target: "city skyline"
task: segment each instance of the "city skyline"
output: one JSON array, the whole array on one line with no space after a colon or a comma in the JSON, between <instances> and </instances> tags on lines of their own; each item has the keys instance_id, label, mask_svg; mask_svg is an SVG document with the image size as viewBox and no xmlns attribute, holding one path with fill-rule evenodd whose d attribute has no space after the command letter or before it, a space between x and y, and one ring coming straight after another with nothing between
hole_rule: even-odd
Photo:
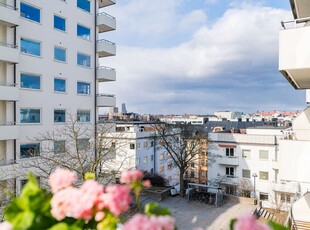
<instances>
[{"instance_id":1,"label":"city skyline","mask_svg":"<svg viewBox=\"0 0 310 230\"><path fill-rule=\"evenodd\" d=\"M289 2L276 0L266 1L247 1L201 0L193 1L184 0L154 1L132 0L118 2L118 7L108 9L117 19L117 31L113 34L107 34L108 39L116 41L117 47L117 56L113 59L105 59L103 64L117 69L117 81L104 85L102 91L116 94L118 107L125 102L129 111L141 113L183 114L188 113L206 114L213 111L224 110L248 112L260 110L268 111L275 110L301 110L306 104L304 91L295 91L278 72L278 35L281 28L280 21L292 19Z\"/></svg>"}]
</instances>

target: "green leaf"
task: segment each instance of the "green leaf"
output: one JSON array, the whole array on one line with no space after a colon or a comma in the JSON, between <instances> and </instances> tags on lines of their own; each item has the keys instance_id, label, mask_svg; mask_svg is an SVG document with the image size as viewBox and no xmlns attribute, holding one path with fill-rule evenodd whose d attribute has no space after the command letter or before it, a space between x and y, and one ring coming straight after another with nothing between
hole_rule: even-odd
<instances>
[{"instance_id":1,"label":"green leaf","mask_svg":"<svg viewBox=\"0 0 310 230\"><path fill-rule=\"evenodd\" d=\"M271 227L272 227L273 230L289 230L289 228L283 226L272 221L268 221L268 225Z\"/></svg>"},{"instance_id":2,"label":"green leaf","mask_svg":"<svg viewBox=\"0 0 310 230\"><path fill-rule=\"evenodd\" d=\"M14 226L13 228L14 230L16 229L20 230L22 229L26 229L30 228L32 224L35 217L34 213L33 212L25 211L26 212L21 212L16 215L13 219L9 220L10 223Z\"/></svg>"},{"instance_id":3,"label":"green leaf","mask_svg":"<svg viewBox=\"0 0 310 230\"><path fill-rule=\"evenodd\" d=\"M22 190L21 197L26 196L35 195L41 191L41 190L37 182L35 177L32 173L28 173L28 180L26 184L25 185Z\"/></svg>"},{"instance_id":4,"label":"green leaf","mask_svg":"<svg viewBox=\"0 0 310 230\"><path fill-rule=\"evenodd\" d=\"M234 220L233 218L230 222L230 226L229 224L230 230L232 230L234 229L234 226L237 221L236 217Z\"/></svg>"},{"instance_id":5,"label":"green leaf","mask_svg":"<svg viewBox=\"0 0 310 230\"><path fill-rule=\"evenodd\" d=\"M105 218L101 221L98 223L97 228L99 230L116 230L118 222L118 220L115 216L108 212L107 211Z\"/></svg>"},{"instance_id":6,"label":"green leaf","mask_svg":"<svg viewBox=\"0 0 310 230\"><path fill-rule=\"evenodd\" d=\"M87 172L86 171L84 178L85 180L94 179L95 179L95 173Z\"/></svg>"},{"instance_id":7,"label":"green leaf","mask_svg":"<svg viewBox=\"0 0 310 230\"><path fill-rule=\"evenodd\" d=\"M165 215L171 215L170 210L167 208L159 206L157 203L149 203L145 205L145 214L148 216L154 215L158 216Z\"/></svg>"},{"instance_id":8,"label":"green leaf","mask_svg":"<svg viewBox=\"0 0 310 230\"><path fill-rule=\"evenodd\" d=\"M69 230L70 229L67 223L59 222L61 223L56 223L58 224L54 225L50 228L48 229L51 230Z\"/></svg>"}]
</instances>

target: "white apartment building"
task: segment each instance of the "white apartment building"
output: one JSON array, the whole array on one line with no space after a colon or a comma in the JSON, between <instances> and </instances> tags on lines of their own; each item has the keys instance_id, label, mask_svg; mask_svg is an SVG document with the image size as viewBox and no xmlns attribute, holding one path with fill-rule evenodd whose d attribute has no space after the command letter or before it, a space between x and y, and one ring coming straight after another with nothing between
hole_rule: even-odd
<instances>
[{"instance_id":1,"label":"white apartment building","mask_svg":"<svg viewBox=\"0 0 310 230\"><path fill-rule=\"evenodd\" d=\"M167 158L167 153L161 145L159 141L156 137L156 132L154 126L161 124L156 123L132 122L118 122L116 125L116 132L111 134L115 141L116 154L115 155L115 163L113 167L121 172L134 168L149 172L150 174L156 173L164 177L170 185L175 185L179 183L179 178L178 169L174 167L172 162L168 160L164 160Z\"/></svg>"},{"instance_id":2,"label":"white apartment building","mask_svg":"<svg viewBox=\"0 0 310 230\"><path fill-rule=\"evenodd\" d=\"M116 74L114 68L99 66L102 58L116 55L116 45L112 42L101 39L105 32L116 30L116 19L104 12L105 8L116 3L116 0L76 0L72 1L62 0L45 1L35 0L0 0L0 172L6 172L13 165L18 167L18 162L40 156L40 150L44 144L37 141L33 141L33 137L40 133L55 130L69 120L68 114L76 116L77 122L95 126L98 116L99 107L115 107L115 96L99 92L99 84L116 80ZM12 175L5 175L1 173L1 180L9 179Z\"/></svg>"},{"instance_id":3,"label":"white apartment building","mask_svg":"<svg viewBox=\"0 0 310 230\"><path fill-rule=\"evenodd\" d=\"M288 161L280 150L281 140L284 136L284 127L258 127L256 128L247 128L245 133L227 133L221 132L209 134L210 142L209 151L216 155L215 162L209 167L208 174L208 178L211 183L218 185L224 188L226 193L239 196L253 197L255 194L265 207L274 207L286 209L294 198L296 194L300 192L299 185L296 181L288 181L282 176L291 170L281 167L283 163ZM291 164L290 160L287 164Z\"/></svg>"}]
</instances>

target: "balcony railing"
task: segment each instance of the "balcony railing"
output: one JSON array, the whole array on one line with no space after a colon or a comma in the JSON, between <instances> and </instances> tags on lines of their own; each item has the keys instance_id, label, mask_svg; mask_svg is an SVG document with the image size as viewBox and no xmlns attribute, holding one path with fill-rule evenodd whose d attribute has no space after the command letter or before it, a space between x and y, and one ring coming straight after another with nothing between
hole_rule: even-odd
<instances>
[{"instance_id":1,"label":"balcony railing","mask_svg":"<svg viewBox=\"0 0 310 230\"><path fill-rule=\"evenodd\" d=\"M101 39L96 41L98 42L96 43L106 43L111 45L115 45L116 44L112 42L105 39Z\"/></svg>"},{"instance_id":2,"label":"balcony railing","mask_svg":"<svg viewBox=\"0 0 310 230\"><path fill-rule=\"evenodd\" d=\"M104 12L101 12L96 15L98 16L104 15L110 18L115 20L116 18L111 15L108 14Z\"/></svg>"},{"instance_id":3,"label":"balcony railing","mask_svg":"<svg viewBox=\"0 0 310 230\"><path fill-rule=\"evenodd\" d=\"M305 17L307 18L301 18L292 20L282 21L281 20L281 25L283 29L288 29L301 27L306 26L304 25L308 22L310 22L310 17Z\"/></svg>"},{"instance_id":4,"label":"balcony railing","mask_svg":"<svg viewBox=\"0 0 310 230\"><path fill-rule=\"evenodd\" d=\"M99 96L108 97L115 97L115 95L111 94L99 93L101 94L96 94L97 98L98 96L101 97Z\"/></svg>"},{"instance_id":5,"label":"balcony railing","mask_svg":"<svg viewBox=\"0 0 310 230\"><path fill-rule=\"evenodd\" d=\"M97 79L99 82L103 81L101 82L108 81L115 81L116 79L116 73L115 69L109 67L103 66L101 66L97 68Z\"/></svg>"},{"instance_id":6,"label":"balcony railing","mask_svg":"<svg viewBox=\"0 0 310 230\"><path fill-rule=\"evenodd\" d=\"M116 44L110 41L103 39L99 39L101 40L97 40L97 53L99 54L99 58L104 57L112 56L116 55Z\"/></svg>"},{"instance_id":7,"label":"balcony railing","mask_svg":"<svg viewBox=\"0 0 310 230\"><path fill-rule=\"evenodd\" d=\"M0 2L0 6L1 6L14 10L18 10L18 8L4 3Z\"/></svg>"},{"instance_id":8,"label":"balcony railing","mask_svg":"<svg viewBox=\"0 0 310 230\"><path fill-rule=\"evenodd\" d=\"M4 46L10 48L18 48L18 46L13 44L6 43L2 42L0 42L0 46Z\"/></svg>"},{"instance_id":9,"label":"balcony railing","mask_svg":"<svg viewBox=\"0 0 310 230\"><path fill-rule=\"evenodd\" d=\"M218 157L216 160L218 164L225 165L231 165L235 166L239 165L239 158L237 157L230 157L224 156L222 157Z\"/></svg>"}]
</instances>

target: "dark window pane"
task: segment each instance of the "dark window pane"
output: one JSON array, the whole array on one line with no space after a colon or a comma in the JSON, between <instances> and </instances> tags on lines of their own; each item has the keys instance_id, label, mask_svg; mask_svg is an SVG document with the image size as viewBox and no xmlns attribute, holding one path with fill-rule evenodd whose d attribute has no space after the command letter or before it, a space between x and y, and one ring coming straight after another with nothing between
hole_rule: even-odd
<instances>
[{"instance_id":1,"label":"dark window pane","mask_svg":"<svg viewBox=\"0 0 310 230\"><path fill-rule=\"evenodd\" d=\"M59 79L55 78L54 81L54 91L57 92L66 92L66 80L62 79Z\"/></svg>"},{"instance_id":2,"label":"dark window pane","mask_svg":"<svg viewBox=\"0 0 310 230\"><path fill-rule=\"evenodd\" d=\"M54 28L57 29L64 31L66 31L66 20L64 18L54 15Z\"/></svg>"},{"instance_id":3,"label":"dark window pane","mask_svg":"<svg viewBox=\"0 0 310 230\"><path fill-rule=\"evenodd\" d=\"M22 2L20 2L20 15L21 17L26 18L33 21L40 23L40 9L29 5Z\"/></svg>"},{"instance_id":4,"label":"dark window pane","mask_svg":"<svg viewBox=\"0 0 310 230\"><path fill-rule=\"evenodd\" d=\"M40 89L40 76L25 74L21 74L20 77L20 82L21 88L36 89Z\"/></svg>"},{"instance_id":5,"label":"dark window pane","mask_svg":"<svg viewBox=\"0 0 310 230\"><path fill-rule=\"evenodd\" d=\"M90 12L90 0L77 0L77 7L78 7L86 11Z\"/></svg>"}]
</instances>

